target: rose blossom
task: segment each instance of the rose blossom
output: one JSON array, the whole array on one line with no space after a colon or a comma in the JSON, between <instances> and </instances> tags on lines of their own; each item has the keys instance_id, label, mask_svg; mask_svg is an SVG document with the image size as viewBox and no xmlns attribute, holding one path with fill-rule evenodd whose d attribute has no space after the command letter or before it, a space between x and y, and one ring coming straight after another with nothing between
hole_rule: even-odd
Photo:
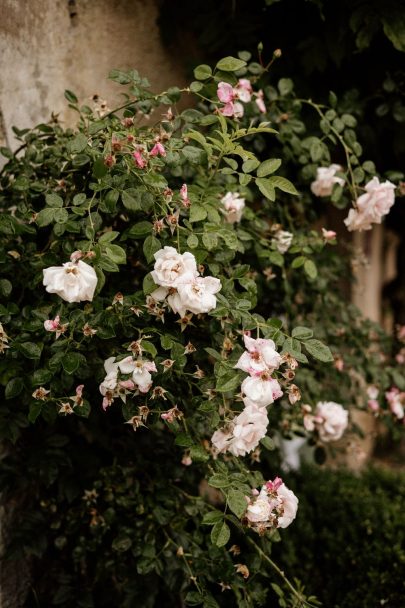
<instances>
[{"instance_id":1,"label":"rose blossom","mask_svg":"<svg viewBox=\"0 0 405 608\"><path fill-rule=\"evenodd\" d=\"M349 231L358 230L367 230L371 229L373 223L380 224L383 216L387 215L390 209L394 203L395 197L394 193L395 185L388 181L380 183L378 178L376 176L365 185L366 192L356 199L356 205L357 209L350 209L348 216L344 221Z\"/></svg>"},{"instance_id":2,"label":"rose blossom","mask_svg":"<svg viewBox=\"0 0 405 608\"><path fill-rule=\"evenodd\" d=\"M154 282L158 285L165 287L176 287L180 278L184 279L185 275L191 279L198 276L196 261L194 255L188 251L183 254L179 254L173 247L166 246L154 254L155 260L154 270L150 273Z\"/></svg>"},{"instance_id":3,"label":"rose blossom","mask_svg":"<svg viewBox=\"0 0 405 608\"><path fill-rule=\"evenodd\" d=\"M245 103L250 102L253 90L252 91L252 86L250 80L242 78L238 80L236 87L234 88L234 92L237 98L241 101Z\"/></svg>"},{"instance_id":4,"label":"rose blossom","mask_svg":"<svg viewBox=\"0 0 405 608\"><path fill-rule=\"evenodd\" d=\"M239 223L242 217L242 213L245 206L245 199L240 197L238 193L234 192L227 192L227 194L221 199L221 203L224 208L223 212L224 212L226 222L231 223Z\"/></svg>"},{"instance_id":5,"label":"rose blossom","mask_svg":"<svg viewBox=\"0 0 405 608\"><path fill-rule=\"evenodd\" d=\"M135 359L131 356L129 356L118 362L118 366L122 374L132 374L132 380L137 386L138 390L142 393L146 393L152 385L152 377L150 372L156 372L157 370L154 362L146 361L141 358Z\"/></svg>"},{"instance_id":6,"label":"rose blossom","mask_svg":"<svg viewBox=\"0 0 405 608\"><path fill-rule=\"evenodd\" d=\"M332 193L334 184L336 183L342 186L344 185L345 181L344 179L335 175L337 171L343 170L341 166L337 164L333 164L328 167L318 167L317 169L316 180L312 182L310 187L313 194L319 197L330 196Z\"/></svg>"},{"instance_id":7,"label":"rose blossom","mask_svg":"<svg viewBox=\"0 0 405 608\"><path fill-rule=\"evenodd\" d=\"M197 314L202 313L206 313L216 308L216 298L215 294L221 290L221 283L219 279L209 276L205 277L196 277L189 281L189 277L184 277L177 283L177 293L168 296L168 302L172 309L182 317L184 317L187 311Z\"/></svg>"},{"instance_id":8,"label":"rose blossom","mask_svg":"<svg viewBox=\"0 0 405 608\"><path fill-rule=\"evenodd\" d=\"M180 198L181 196L183 206L187 208L190 207L191 203L191 202L188 196L188 188L186 184L185 185L184 183L180 189Z\"/></svg>"},{"instance_id":9,"label":"rose blossom","mask_svg":"<svg viewBox=\"0 0 405 608\"><path fill-rule=\"evenodd\" d=\"M94 268L80 260L76 263L68 262L60 266L55 266L47 268L43 270L43 283L48 293L55 293L65 301L70 302L92 301L97 284L97 276Z\"/></svg>"},{"instance_id":10,"label":"rose blossom","mask_svg":"<svg viewBox=\"0 0 405 608\"><path fill-rule=\"evenodd\" d=\"M231 102L235 99L235 94L233 88L229 83L221 81L218 85L217 90L217 95L220 101L226 104Z\"/></svg>"},{"instance_id":11,"label":"rose blossom","mask_svg":"<svg viewBox=\"0 0 405 608\"><path fill-rule=\"evenodd\" d=\"M283 394L278 381L274 379L270 376L269 372L265 371L260 373L256 376L250 376L244 379L241 386L241 390L245 395L244 402L247 406L253 403L261 407L265 407L271 404Z\"/></svg>"},{"instance_id":12,"label":"rose blossom","mask_svg":"<svg viewBox=\"0 0 405 608\"><path fill-rule=\"evenodd\" d=\"M253 496L249 501L246 513L246 517L250 526L260 532L267 528L285 528L290 525L296 516L298 505L298 500L294 493L288 489L280 478L276 478L273 482L268 482L262 486L260 493L253 491Z\"/></svg>"},{"instance_id":13,"label":"rose blossom","mask_svg":"<svg viewBox=\"0 0 405 608\"><path fill-rule=\"evenodd\" d=\"M211 440L218 453L229 451L235 456L244 456L255 449L261 440L266 434L268 423L268 417L265 409L253 404L245 407L243 411L233 420L229 428L219 429L213 435Z\"/></svg>"},{"instance_id":14,"label":"rose blossom","mask_svg":"<svg viewBox=\"0 0 405 608\"><path fill-rule=\"evenodd\" d=\"M258 108L261 113L266 113L267 110L264 101L264 95L263 90L260 89L256 94L256 97L255 102Z\"/></svg>"},{"instance_id":15,"label":"rose blossom","mask_svg":"<svg viewBox=\"0 0 405 608\"><path fill-rule=\"evenodd\" d=\"M162 143L158 142L157 141L149 153L149 156L156 156L161 155L159 156L165 157L166 155L166 151Z\"/></svg>"},{"instance_id":16,"label":"rose blossom","mask_svg":"<svg viewBox=\"0 0 405 608\"><path fill-rule=\"evenodd\" d=\"M385 396L388 402L390 409L394 416L398 419L402 419L404 416L404 410L403 403L405 400L405 393L403 392L401 393L397 387L394 387L385 393Z\"/></svg>"},{"instance_id":17,"label":"rose blossom","mask_svg":"<svg viewBox=\"0 0 405 608\"><path fill-rule=\"evenodd\" d=\"M271 373L274 369L278 368L281 363L281 357L275 349L275 343L269 339L255 339L245 334L244 336L244 340L246 351L243 353L234 367L242 370L250 374L267 370Z\"/></svg>"},{"instance_id":18,"label":"rose blossom","mask_svg":"<svg viewBox=\"0 0 405 608\"><path fill-rule=\"evenodd\" d=\"M315 425L318 431L320 439L325 442L335 441L341 438L348 425L348 412L340 404L333 402L318 402L315 412Z\"/></svg>"},{"instance_id":19,"label":"rose blossom","mask_svg":"<svg viewBox=\"0 0 405 608\"><path fill-rule=\"evenodd\" d=\"M323 239L327 242L334 240L336 237L336 232L332 230L327 230L324 228L322 228L322 233Z\"/></svg>"}]
</instances>

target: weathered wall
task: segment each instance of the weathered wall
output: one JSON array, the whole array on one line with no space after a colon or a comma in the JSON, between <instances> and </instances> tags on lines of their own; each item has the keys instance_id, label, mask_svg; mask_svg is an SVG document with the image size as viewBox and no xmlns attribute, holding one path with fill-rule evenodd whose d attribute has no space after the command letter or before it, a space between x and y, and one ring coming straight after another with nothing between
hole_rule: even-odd
<instances>
[{"instance_id":1,"label":"weathered wall","mask_svg":"<svg viewBox=\"0 0 405 608\"><path fill-rule=\"evenodd\" d=\"M85 103L95 92L107 100L112 108L120 93L120 87L106 80L108 73L112 68L136 68L150 80L154 90L162 90L168 86L182 83L183 77L181 69L162 46L156 21L158 14L157 0L0 0L0 110L8 144L15 147L12 125L23 128L48 120L52 111L60 114L60 118L66 122L72 119L67 110L63 94L65 89L73 90Z\"/></svg>"}]
</instances>

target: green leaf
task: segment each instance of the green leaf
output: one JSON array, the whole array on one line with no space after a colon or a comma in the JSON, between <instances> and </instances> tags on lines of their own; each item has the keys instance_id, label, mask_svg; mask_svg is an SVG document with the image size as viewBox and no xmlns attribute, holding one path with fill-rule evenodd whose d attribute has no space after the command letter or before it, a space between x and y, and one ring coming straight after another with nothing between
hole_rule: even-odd
<instances>
[{"instance_id":1,"label":"green leaf","mask_svg":"<svg viewBox=\"0 0 405 608\"><path fill-rule=\"evenodd\" d=\"M108 171L108 167L105 165L104 160L102 157L98 157L100 158L97 158L93 165L93 176L97 179L101 179L106 175Z\"/></svg>"},{"instance_id":2,"label":"green leaf","mask_svg":"<svg viewBox=\"0 0 405 608\"><path fill-rule=\"evenodd\" d=\"M33 359L40 359L43 345L39 345L35 343L31 342L24 342L18 346L20 351L26 358Z\"/></svg>"},{"instance_id":3,"label":"green leaf","mask_svg":"<svg viewBox=\"0 0 405 608\"><path fill-rule=\"evenodd\" d=\"M143 178L144 183L150 186L154 187L158 189L165 189L168 185L166 180L163 175L153 172L144 175Z\"/></svg>"},{"instance_id":4,"label":"green leaf","mask_svg":"<svg viewBox=\"0 0 405 608\"><path fill-rule=\"evenodd\" d=\"M305 347L309 354L320 361L325 362L332 362L334 359L329 347L324 344L320 341L315 339L311 339L304 342Z\"/></svg>"},{"instance_id":5,"label":"green leaf","mask_svg":"<svg viewBox=\"0 0 405 608\"><path fill-rule=\"evenodd\" d=\"M191 164L200 165L206 163L207 155L205 151L195 146L187 145L182 149L182 152L185 157Z\"/></svg>"},{"instance_id":6,"label":"green leaf","mask_svg":"<svg viewBox=\"0 0 405 608\"><path fill-rule=\"evenodd\" d=\"M52 193L46 195L45 200L46 200L46 204L52 207L58 208L63 207L63 200L59 195Z\"/></svg>"},{"instance_id":7,"label":"green leaf","mask_svg":"<svg viewBox=\"0 0 405 608\"><path fill-rule=\"evenodd\" d=\"M291 267L294 269L301 267L307 260L308 259L304 256L299 256L295 258L294 259L291 264Z\"/></svg>"},{"instance_id":8,"label":"green leaf","mask_svg":"<svg viewBox=\"0 0 405 608\"><path fill-rule=\"evenodd\" d=\"M143 246L143 252L148 263L154 260L154 254L161 249L161 244L159 240L153 235L149 235L145 240Z\"/></svg>"},{"instance_id":9,"label":"green leaf","mask_svg":"<svg viewBox=\"0 0 405 608\"><path fill-rule=\"evenodd\" d=\"M293 88L294 88L294 84L292 80L288 78L281 78L278 83L278 88L281 95L283 96L287 95L292 92Z\"/></svg>"},{"instance_id":10,"label":"green leaf","mask_svg":"<svg viewBox=\"0 0 405 608\"><path fill-rule=\"evenodd\" d=\"M17 377L12 379L10 379L5 388L5 397L6 399L10 399L15 397L21 393L24 387L23 381L21 377Z\"/></svg>"},{"instance_id":11,"label":"green leaf","mask_svg":"<svg viewBox=\"0 0 405 608\"><path fill-rule=\"evenodd\" d=\"M282 163L281 159L269 159L260 164L260 165L257 171L257 176L260 178L265 177L270 174L274 172L280 167Z\"/></svg>"},{"instance_id":12,"label":"green leaf","mask_svg":"<svg viewBox=\"0 0 405 608\"><path fill-rule=\"evenodd\" d=\"M211 534L211 540L213 544L219 547L226 545L230 538L230 531L229 527L226 523L221 521L221 522L216 523L212 529Z\"/></svg>"},{"instance_id":13,"label":"green leaf","mask_svg":"<svg viewBox=\"0 0 405 608\"><path fill-rule=\"evenodd\" d=\"M217 382L216 389L220 392L231 392L238 388L240 384L240 378L237 372L235 370L234 372L230 372L219 378Z\"/></svg>"},{"instance_id":14,"label":"green leaf","mask_svg":"<svg viewBox=\"0 0 405 608\"><path fill-rule=\"evenodd\" d=\"M54 374L50 370L44 369L38 369L32 374L31 378L31 382L33 386L43 386L48 383L52 380Z\"/></svg>"},{"instance_id":15,"label":"green leaf","mask_svg":"<svg viewBox=\"0 0 405 608\"><path fill-rule=\"evenodd\" d=\"M212 70L210 66L205 64L201 64L194 69L194 77L198 80L206 80L212 76Z\"/></svg>"},{"instance_id":16,"label":"green leaf","mask_svg":"<svg viewBox=\"0 0 405 608\"><path fill-rule=\"evenodd\" d=\"M196 249L194 248L198 247L199 241L197 236L193 234L192 234L188 236L187 241L187 245L192 249Z\"/></svg>"},{"instance_id":17,"label":"green leaf","mask_svg":"<svg viewBox=\"0 0 405 608\"><path fill-rule=\"evenodd\" d=\"M224 515L221 511L217 510L207 512L204 516L201 523L204 524L209 525L213 525L223 520Z\"/></svg>"},{"instance_id":18,"label":"green leaf","mask_svg":"<svg viewBox=\"0 0 405 608\"><path fill-rule=\"evenodd\" d=\"M37 223L39 227L44 227L52 223L54 220L55 213L56 209L52 208L46 208L44 209L43 209L37 214L36 219L36 223Z\"/></svg>"},{"instance_id":19,"label":"green leaf","mask_svg":"<svg viewBox=\"0 0 405 608\"><path fill-rule=\"evenodd\" d=\"M100 236L99 240L99 244L102 244L109 243L116 239L120 234L119 232L115 231L108 231L106 232Z\"/></svg>"},{"instance_id":20,"label":"green leaf","mask_svg":"<svg viewBox=\"0 0 405 608\"><path fill-rule=\"evenodd\" d=\"M74 206L78 206L83 204L86 200L86 194L82 193L78 193L80 194L76 194L73 198L73 202L72 200Z\"/></svg>"},{"instance_id":21,"label":"green leaf","mask_svg":"<svg viewBox=\"0 0 405 608\"><path fill-rule=\"evenodd\" d=\"M292 183L290 181L283 177L279 176L274 176L268 179L268 180L271 184L274 187L278 188L284 192L294 195L298 195L298 193L296 189Z\"/></svg>"},{"instance_id":22,"label":"green leaf","mask_svg":"<svg viewBox=\"0 0 405 608\"><path fill-rule=\"evenodd\" d=\"M74 93L73 92L69 90L65 90L64 92L64 96L68 102L74 104L78 103L78 99Z\"/></svg>"},{"instance_id":23,"label":"green leaf","mask_svg":"<svg viewBox=\"0 0 405 608\"><path fill-rule=\"evenodd\" d=\"M276 449L276 445L275 443L270 437L266 436L260 440L260 444L266 449L270 451L272 451Z\"/></svg>"},{"instance_id":24,"label":"green leaf","mask_svg":"<svg viewBox=\"0 0 405 608\"><path fill-rule=\"evenodd\" d=\"M74 154L83 152L87 146L87 138L83 133L79 133L73 140L69 142L68 147L70 152Z\"/></svg>"},{"instance_id":25,"label":"green leaf","mask_svg":"<svg viewBox=\"0 0 405 608\"><path fill-rule=\"evenodd\" d=\"M71 375L81 367L86 366L86 358L80 353L74 352L70 352L63 356L62 365L67 374Z\"/></svg>"},{"instance_id":26,"label":"green leaf","mask_svg":"<svg viewBox=\"0 0 405 608\"><path fill-rule=\"evenodd\" d=\"M305 272L309 278L313 280L317 277L318 271L317 273L317 268L315 264L312 260L307 259L304 264L304 268Z\"/></svg>"},{"instance_id":27,"label":"green leaf","mask_svg":"<svg viewBox=\"0 0 405 608\"><path fill-rule=\"evenodd\" d=\"M246 66L246 61L230 56L222 59L216 64L216 69L223 71L230 72L234 72Z\"/></svg>"},{"instance_id":28,"label":"green leaf","mask_svg":"<svg viewBox=\"0 0 405 608\"><path fill-rule=\"evenodd\" d=\"M238 490L231 489L227 496L227 502L230 509L239 519L245 513L247 506L246 499L244 493Z\"/></svg>"},{"instance_id":29,"label":"green leaf","mask_svg":"<svg viewBox=\"0 0 405 608\"><path fill-rule=\"evenodd\" d=\"M54 221L58 224L63 224L68 221L69 217L68 211L67 210L62 208L63 209L58 208L60 209L55 209L54 216Z\"/></svg>"},{"instance_id":30,"label":"green leaf","mask_svg":"<svg viewBox=\"0 0 405 608\"><path fill-rule=\"evenodd\" d=\"M121 199L124 206L124 207L130 211L139 211L141 208L141 203L139 199L134 197L132 194L124 190L121 194Z\"/></svg>"},{"instance_id":31,"label":"green leaf","mask_svg":"<svg viewBox=\"0 0 405 608\"><path fill-rule=\"evenodd\" d=\"M11 295L12 289L12 284L9 280L5 279L1 279L0 282L0 295L6 298L7 298Z\"/></svg>"},{"instance_id":32,"label":"green leaf","mask_svg":"<svg viewBox=\"0 0 405 608\"><path fill-rule=\"evenodd\" d=\"M198 204L193 203L190 208L190 216L189 218L190 222L195 222L204 220L207 216L207 210L202 206Z\"/></svg>"},{"instance_id":33,"label":"green leaf","mask_svg":"<svg viewBox=\"0 0 405 608\"><path fill-rule=\"evenodd\" d=\"M41 402L36 402L31 404L29 409L28 418L29 422L34 423L38 417L41 413L43 405L43 403Z\"/></svg>"},{"instance_id":34,"label":"green leaf","mask_svg":"<svg viewBox=\"0 0 405 608\"><path fill-rule=\"evenodd\" d=\"M218 245L218 238L216 233L204 233L202 237L202 240L205 247L210 251L217 247Z\"/></svg>"},{"instance_id":35,"label":"green leaf","mask_svg":"<svg viewBox=\"0 0 405 608\"><path fill-rule=\"evenodd\" d=\"M114 244L110 244L105 247L105 252L109 259L117 264L126 264L126 252L121 246Z\"/></svg>"},{"instance_id":36,"label":"green leaf","mask_svg":"<svg viewBox=\"0 0 405 608\"><path fill-rule=\"evenodd\" d=\"M292 337L297 339L300 340L305 340L313 337L313 332L311 329L301 326L296 326L292 331Z\"/></svg>"},{"instance_id":37,"label":"green leaf","mask_svg":"<svg viewBox=\"0 0 405 608\"><path fill-rule=\"evenodd\" d=\"M190 448L190 455L191 459L195 462L207 462L209 459L209 455L203 447L199 445L195 445Z\"/></svg>"},{"instance_id":38,"label":"green leaf","mask_svg":"<svg viewBox=\"0 0 405 608\"><path fill-rule=\"evenodd\" d=\"M143 291L145 295L145 296L150 294L159 287L155 284L150 273L149 273L144 277L143 282Z\"/></svg>"},{"instance_id":39,"label":"green leaf","mask_svg":"<svg viewBox=\"0 0 405 608\"><path fill-rule=\"evenodd\" d=\"M193 441L191 437L185 433L181 433L176 436L174 444L175 443L176 446L187 448L192 446L193 445Z\"/></svg>"},{"instance_id":40,"label":"green leaf","mask_svg":"<svg viewBox=\"0 0 405 608\"><path fill-rule=\"evenodd\" d=\"M130 228L127 233L129 237L136 239L140 239L145 237L151 233L153 227L151 222L141 221Z\"/></svg>"},{"instance_id":41,"label":"green leaf","mask_svg":"<svg viewBox=\"0 0 405 608\"><path fill-rule=\"evenodd\" d=\"M275 201L275 192L274 187L268 178L257 178L256 180L256 184L262 194L271 201Z\"/></svg>"},{"instance_id":42,"label":"green leaf","mask_svg":"<svg viewBox=\"0 0 405 608\"><path fill-rule=\"evenodd\" d=\"M208 484L211 486L219 489L228 487L231 483L227 476L221 473L215 473L215 474L211 476L208 480Z\"/></svg>"},{"instance_id":43,"label":"green leaf","mask_svg":"<svg viewBox=\"0 0 405 608\"><path fill-rule=\"evenodd\" d=\"M249 173L255 170L260 164L260 162L256 159L247 159L242 165L242 169L245 173Z\"/></svg>"}]
</instances>

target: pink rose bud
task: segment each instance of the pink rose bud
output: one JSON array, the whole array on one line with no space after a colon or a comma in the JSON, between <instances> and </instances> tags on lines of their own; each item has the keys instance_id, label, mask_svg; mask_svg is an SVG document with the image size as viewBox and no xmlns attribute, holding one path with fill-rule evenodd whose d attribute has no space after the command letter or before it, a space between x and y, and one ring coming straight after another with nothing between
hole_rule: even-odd
<instances>
[{"instance_id":1,"label":"pink rose bud","mask_svg":"<svg viewBox=\"0 0 405 608\"><path fill-rule=\"evenodd\" d=\"M224 82L220 82L218 85L217 92L218 97L220 101L226 104L230 102L235 98L235 94L232 86L228 83Z\"/></svg>"},{"instance_id":2,"label":"pink rose bud","mask_svg":"<svg viewBox=\"0 0 405 608\"><path fill-rule=\"evenodd\" d=\"M146 167L147 162L143 157L141 152L138 150L137 150L132 155L138 168L142 169Z\"/></svg>"},{"instance_id":3,"label":"pink rose bud","mask_svg":"<svg viewBox=\"0 0 405 608\"><path fill-rule=\"evenodd\" d=\"M150 152L149 155L152 156L157 156L159 155L164 157L165 155L166 157L166 152L164 146L159 142L157 142L153 147Z\"/></svg>"},{"instance_id":4,"label":"pink rose bud","mask_svg":"<svg viewBox=\"0 0 405 608\"><path fill-rule=\"evenodd\" d=\"M327 230L324 228L322 228L322 235L325 241L330 241L335 239L336 237L336 232L331 230Z\"/></svg>"}]
</instances>

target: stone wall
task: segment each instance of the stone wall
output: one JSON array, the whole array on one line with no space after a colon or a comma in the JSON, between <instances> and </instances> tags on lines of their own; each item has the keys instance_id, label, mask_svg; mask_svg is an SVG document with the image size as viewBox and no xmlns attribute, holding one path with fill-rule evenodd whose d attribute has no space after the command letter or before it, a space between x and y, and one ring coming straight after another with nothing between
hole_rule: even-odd
<instances>
[{"instance_id":1,"label":"stone wall","mask_svg":"<svg viewBox=\"0 0 405 608\"><path fill-rule=\"evenodd\" d=\"M63 93L66 88L74 91L81 101L87 102L94 93L106 99L111 108L120 96L120 87L106 79L111 68L136 68L149 79L154 90L163 90L168 86L183 83L183 74L178 64L162 46L156 21L158 16L157 0L0 0L0 54L1 58L0 88L0 138L15 148L15 139L12 130L13 125L20 128L29 127L49 119L52 112L58 113L61 120L68 124L73 120L73 115L67 108ZM2 138L1 129L2 122L4 126Z\"/></svg>"}]
</instances>

